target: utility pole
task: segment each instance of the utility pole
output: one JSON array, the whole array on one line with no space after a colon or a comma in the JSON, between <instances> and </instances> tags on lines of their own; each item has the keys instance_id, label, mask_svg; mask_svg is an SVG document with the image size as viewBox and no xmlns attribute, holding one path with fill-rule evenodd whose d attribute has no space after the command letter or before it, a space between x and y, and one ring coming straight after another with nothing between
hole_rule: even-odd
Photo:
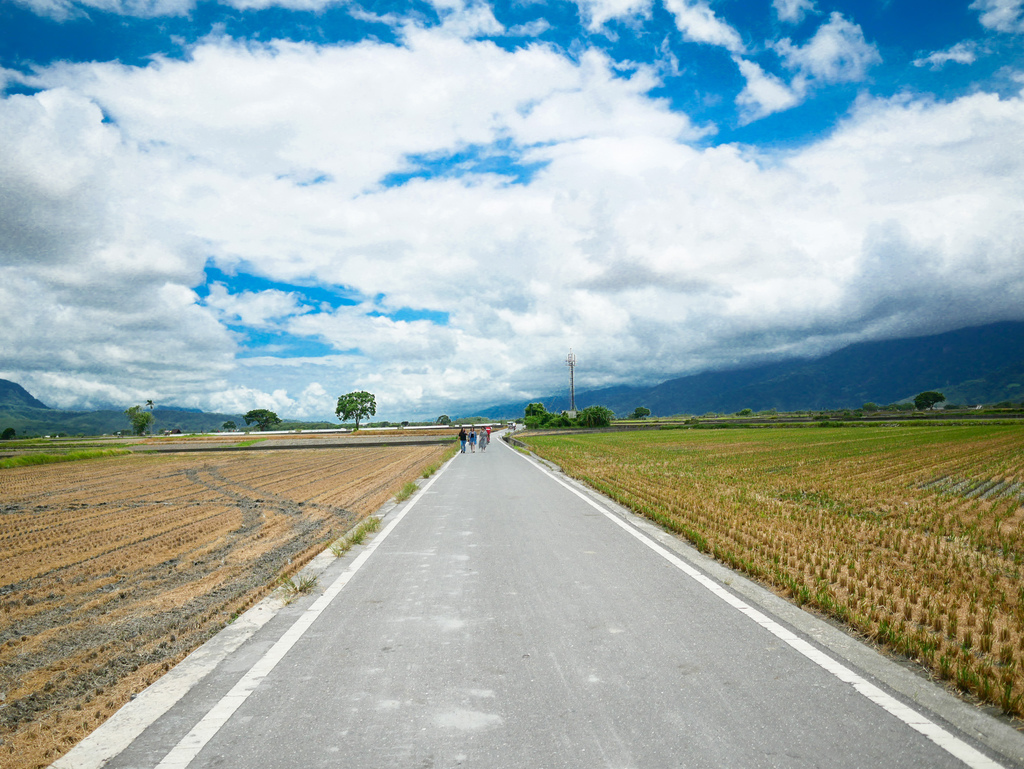
<instances>
[{"instance_id":1,"label":"utility pole","mask_svg":"<svg viewBox=\"0 0 1024 769\"><path fill-rule=\"evenodd\" d=\"M576 357L571 348L570 349L566 363L569 369L570 393L570 408L568 414L569 418L575 418L577 413L575 402L574 385L574 369L576 362Z\"/></svg>"}]
</instances>

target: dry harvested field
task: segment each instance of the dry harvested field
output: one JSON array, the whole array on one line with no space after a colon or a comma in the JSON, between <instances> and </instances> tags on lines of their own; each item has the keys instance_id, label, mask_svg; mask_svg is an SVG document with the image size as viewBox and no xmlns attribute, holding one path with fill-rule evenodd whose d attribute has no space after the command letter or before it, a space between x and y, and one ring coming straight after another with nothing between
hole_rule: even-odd
<instances>
[{"instance_id":1,"label":"dry harvested field","mask_svg":"<svg viewBox=\"0 0 1024 769\"><path fill-rule=\"evenodd\" d=\"M441 458L447 448L439 445L293 451L142 455L0 470L0 767L36 767L50 764L138 692L268 591L281 574L294 571Z\"/></svg>"},{"instance_id":2,"label":"dry harvested field","mask_svg":"<svg viewBox=\"0 0 1024 769\"><path fill-rule=\"evenodd\" d=\"M532 434L522 438L541 455L561 465L566 472L685 537L702 550L807 605L844 622L893 651L919 661L938 678L1018 717L1024 714L1024 590L1021 573L1024 554L1024 426L876 427L838 429L796 428L667 431L551 436Z\"/></svg>"}]
</instances>

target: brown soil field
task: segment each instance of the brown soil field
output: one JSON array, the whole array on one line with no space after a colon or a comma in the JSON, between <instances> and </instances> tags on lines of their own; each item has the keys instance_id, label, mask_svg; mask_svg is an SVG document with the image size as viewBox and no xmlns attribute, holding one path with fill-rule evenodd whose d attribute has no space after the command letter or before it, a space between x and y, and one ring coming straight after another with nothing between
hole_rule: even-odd
<instances>
[{"instance_id":1,"label":"brown soil field","mask_svg":"<svg viewBox=\"0 0 1024 769\"><path fill-rule=\"evenodd\" d=\"M443 457L445 445L291 451L142 455L0 470L0 768L46 767L114 713L118 708L270 590L280 576L292 573Z\"/></svg>"}]
</instances>

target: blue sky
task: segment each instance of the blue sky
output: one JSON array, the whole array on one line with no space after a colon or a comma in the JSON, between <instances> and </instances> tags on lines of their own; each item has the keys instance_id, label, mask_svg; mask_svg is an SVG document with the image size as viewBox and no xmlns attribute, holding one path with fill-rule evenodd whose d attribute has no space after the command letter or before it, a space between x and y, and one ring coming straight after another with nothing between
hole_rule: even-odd
<instances>
[{"instance_id":1,"label":"blue sky","mask_svg":"<svg viewBox=\"0 0 1024 769\"><path fill-rule=\"evenodd\" d=\"M8 0L0 9L0 318L9 332L0 353L0 373L54 405L74 407L155 401L229 412L265 406L291 418L329 418L338 395L356 389L375 391L382 419L465 413L477 404L530 398L564 388L564 354L576 351L578 387L657 381L686 373L830 351L855 341L917 335L1024 316L1024 0L827 2L820 0L582 0L575 2L326 2L322 0Z\"/></svg>"}]
</instances>

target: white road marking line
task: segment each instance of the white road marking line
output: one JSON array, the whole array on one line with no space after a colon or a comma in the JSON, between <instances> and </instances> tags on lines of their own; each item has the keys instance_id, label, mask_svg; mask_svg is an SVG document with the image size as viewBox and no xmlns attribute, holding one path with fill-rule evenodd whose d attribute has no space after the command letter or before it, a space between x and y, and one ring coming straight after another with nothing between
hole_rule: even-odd
<instances>
[{"instance_id":1,"label":"white road marking line","mask_svg":"<svg viewBox=\"0 0 1024 769\"><path fill-rule=\"evenodd\" d=\"M238 682L157 765L157 769L185 769L267 676L342 590L405 516L417 503L452 461L442 466L419 492L414 495L406 506L359 554L349 566L293 624L269 650L249 670Z\"/></svg>"},{"instance_id":2,"label":"white road marking line","mask_svg":"<svg viewBox=\"0 0 1024 769\"><path fill-rule=\"evenodd\" d=\"M581 499L649 548L660 555L721 599L738 610L823 669L845 683L851 684L858 692L973 769L1004 769L1003 765L998 763L882 690L734 595L710 578L626 522L575 487L559 478L541 464L509 447L513 452Z\"/></svg>"}]
</instances>

